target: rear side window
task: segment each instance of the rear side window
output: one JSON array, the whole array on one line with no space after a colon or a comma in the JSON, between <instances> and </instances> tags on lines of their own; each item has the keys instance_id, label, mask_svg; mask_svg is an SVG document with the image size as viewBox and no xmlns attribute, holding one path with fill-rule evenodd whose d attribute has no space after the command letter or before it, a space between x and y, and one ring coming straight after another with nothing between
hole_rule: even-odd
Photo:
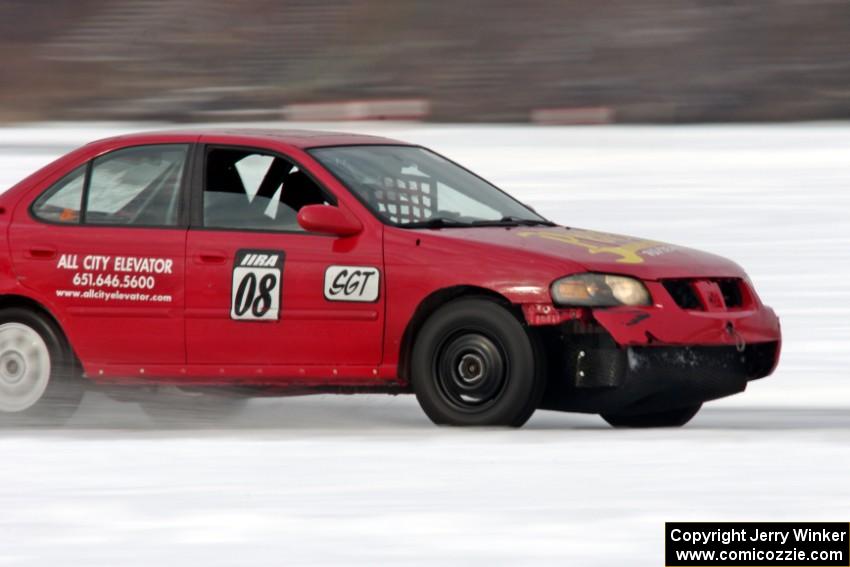
<instances>
[{"instance_id":1,"label":"rear side window","mask_svg":"<svg viewBox=\"0 0 850 567\"><path fill-rule=\"evenodd\" d=\"M188 150L187 145L156 145L130 148L111 153L94 160L87 196L84 220L88 224L159 226L177 226L180 192Z\"/></svg>"},{"instance_id":2,"label":"rear side window","mask_svg":"<svg viewBox=\"0 0 850 567\"><path fill-rule=\"evenodd\" d=\"M38 218L49 222L71 224L79 224L81 206L86 174L86 165L76 169L58 181L40 196L33 205L32 210L34 215Z\"/></svg>"},{"instance_id":3,"label":"rear side window","mask_svg":"<svg viewBox=\"0 0 850 567\"><path fill-rule=\"evenodd\" d=\"M225 148L213 148L207 154L203 206L203 222L205 227L216 228L294 232L303 231L297 221L297 213L303 206L317 204L333 204L330 198L320 186L294 164L278 156L252 150Z\"/></svg>"},{"instance_id":4,"label":"rear side window","mask_svg":"<svg viewBox=\"0 0 850 567\"><path fill-rule=\"evenodd\" d=\"M45 191L32 205L32 214L38 219L54 223L77 224L143 226L176 226L179 221L181 189L189 148L186 144L168 144L131 147L106 154L74 170Z\"/></svg>"}]
</instances>

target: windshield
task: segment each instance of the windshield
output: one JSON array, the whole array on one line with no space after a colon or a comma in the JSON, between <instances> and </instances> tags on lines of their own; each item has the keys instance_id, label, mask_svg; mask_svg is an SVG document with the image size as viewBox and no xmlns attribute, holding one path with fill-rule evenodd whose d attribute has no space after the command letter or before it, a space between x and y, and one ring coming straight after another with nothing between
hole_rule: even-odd
<instances>
[{"instance_id":1,"label":"windshield","mask_svg":"<svg viewBox=\"0 0 850 567\"><path fill-rule=\"evenodd\" d=\"M310 154L329 170L363 201L381 219L401 227L412 228L516 224L551 224L527 207L475 175L455 164L423 148L407 146L340 146L309 150Z\"/></svg>"}]
</instances>

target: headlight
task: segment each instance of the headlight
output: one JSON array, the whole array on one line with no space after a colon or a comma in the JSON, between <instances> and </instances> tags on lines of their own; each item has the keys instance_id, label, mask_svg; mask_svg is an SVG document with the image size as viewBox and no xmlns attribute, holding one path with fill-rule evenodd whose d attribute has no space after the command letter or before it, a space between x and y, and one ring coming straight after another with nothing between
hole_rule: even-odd
<instances>
[{"instance_id":1,"label":"headlight","mask_svg":"<svg viewBox=\"0 0 850 567\"><path fill-rule=\"evenodd\" d=\"M639 280L624 276L590 273L571 275L557 280L551 285L551 293L555 304L561 306L577 306L600 307L624 305L634 306L651 305L651 298L647 289Z\"/></svg>"}]
</instances>

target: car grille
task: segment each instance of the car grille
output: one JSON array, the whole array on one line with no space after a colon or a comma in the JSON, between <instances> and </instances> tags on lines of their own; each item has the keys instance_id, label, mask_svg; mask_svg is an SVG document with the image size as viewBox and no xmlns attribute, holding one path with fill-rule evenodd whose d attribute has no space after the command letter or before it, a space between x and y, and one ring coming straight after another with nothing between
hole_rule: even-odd
<instances>
[{"instance_id":1,"label":"car grille","mask_svg":"<svg viewBox=\"0 0 850 567\"><path fill-rule=\"evenodd\" d=\"M720 288L726 307L730 309L740 308L743 307L742 281L738 279L720 279L715 281Z\"/></svg>"},{"instance_id":2,"label":"car grille","mask_svg":"<svg viewBox=\"0 0 850 567\"><path fill-rule=\"evenodd\" d=\"M702 306L696 293L689 280L667 280L663 282L665 288L680 308L692 310L701 309Z\"/></svg>"},{"instance_id":3,"label":"car grille","mask_svg":"<svg viewBox=\"0 0 850 567\"><path fill-rule=\"evenodd\" d=\"M749 305L751 298L743 281L738 278L708 278L706 279L674 279L662 280L662 284L678 306L682 309L704 311L716 311L742 309Z\"/></svg>"}]
</instances>

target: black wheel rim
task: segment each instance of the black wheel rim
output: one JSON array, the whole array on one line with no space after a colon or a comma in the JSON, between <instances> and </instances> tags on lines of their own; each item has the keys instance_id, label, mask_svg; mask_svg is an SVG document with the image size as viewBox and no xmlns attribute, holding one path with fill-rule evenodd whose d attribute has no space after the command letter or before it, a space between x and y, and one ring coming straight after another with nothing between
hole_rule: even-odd
<instances>
[{"instance_id":1,"label":"black wheel rim","mask_svg":"<svg viewBox=\"0 0 850 567\"><path fill-rule=\"evenodd\" d=\"M501 396L507 382L508 362L504 350L498 342L477 330L464 330L447 337L436 351L434 373L440 394L446 402L456 409L469 413L481 412L491 406Z\"/></svg>"}]
</instances>

